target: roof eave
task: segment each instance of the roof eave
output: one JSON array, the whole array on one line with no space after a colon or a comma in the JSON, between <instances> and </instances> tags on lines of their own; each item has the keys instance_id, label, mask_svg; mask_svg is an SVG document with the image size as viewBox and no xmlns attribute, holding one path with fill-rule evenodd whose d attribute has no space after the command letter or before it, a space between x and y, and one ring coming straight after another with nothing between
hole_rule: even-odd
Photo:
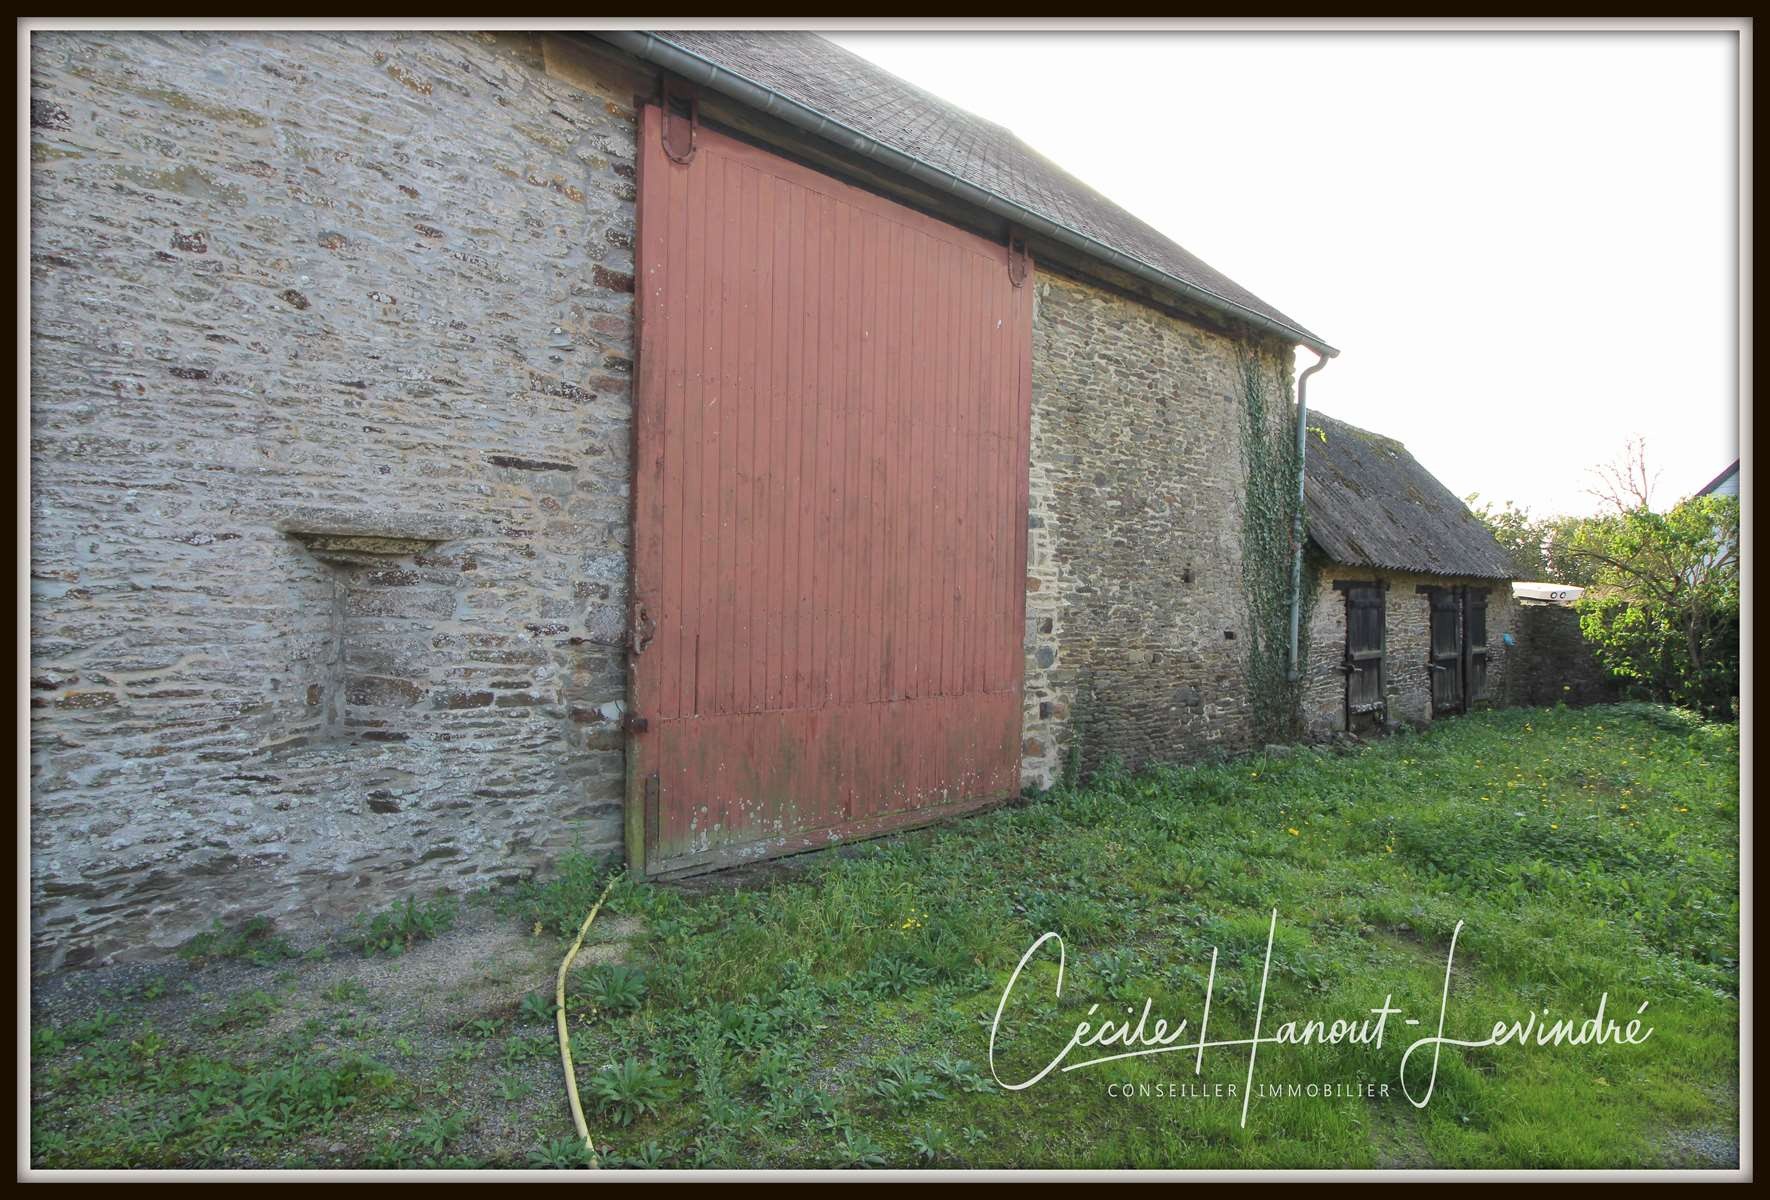
<instances>
[{"instance_id":1,"label":"roof eave","mask_svg":"<svg viewBox=\"0 0 1770 1200\"><path fill-rule=\"evenodd\" d=\"M1340 352L1309 331L1263 314L1173 275L932 164L878 140L781 93L647 31L596 31L595 35L638 58L904 174L948 192L1038 234L1072 248L1202 306L1329 357Z\"/></svg>"},{"instance_id":2,"label":"roof eave","mask_svg":"<svg viewBox=\"0 0 1770 1200\"><path fill-rule=\"evenodd\" d=\"M1475 579L1510 582L1519 578L1513 574L1497 574L1490 568L1460 571L1443 567L1429 567L1378 562L1362 558L1358 559L1334 553L1311 536L1308 543L1327 561L1338 566L1354 570L1417 575L1446 579Z\"/></svg>"}]
</instances>

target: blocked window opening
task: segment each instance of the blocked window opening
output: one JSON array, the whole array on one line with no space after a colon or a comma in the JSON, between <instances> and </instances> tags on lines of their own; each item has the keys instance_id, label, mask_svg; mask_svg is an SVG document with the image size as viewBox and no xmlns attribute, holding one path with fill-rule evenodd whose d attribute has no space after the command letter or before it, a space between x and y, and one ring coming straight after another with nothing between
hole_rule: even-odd
<instances>
[{"instance_id":1,"label":"blocked window opening","mask_svg":"<svg viewBox=\"0 0 1770 1200\"><path fill-rule=\"evenodd\" d=\"M330 642L314 662L317 676L307 685L307 709L319 717L315 736L325 741L401 742L411 735L430 699L436 624L453 616L455 587L424 570L420 557L457 534L452 529L417 526L376 518L373 523L347 516L286 522L278 527L308 550L330 585L331 601L326 627Z\"/></svg>"}]
</instances>

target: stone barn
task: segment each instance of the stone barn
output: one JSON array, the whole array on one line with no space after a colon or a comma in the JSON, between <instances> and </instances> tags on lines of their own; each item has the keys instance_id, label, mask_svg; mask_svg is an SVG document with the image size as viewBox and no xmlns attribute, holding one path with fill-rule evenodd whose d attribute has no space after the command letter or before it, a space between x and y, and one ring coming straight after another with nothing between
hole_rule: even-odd
<instances>
[{"instance_id":1,"label":"stone barn","mask_svg":"<svg viewBox=\"0 0 1770 1200\"><path fill-rule=\"evenodd\" d=\"M1311 735L1378 731L1403 723L1416 724L1494 704L1506 694L1509 653L1515 645L1511 568L1504 550L1464 503L1419 464L1401 443L1312 411L1308 415L1305 491L1310 563L1315 580L1303 717Z\"/></svg>"},{"instance_id":2,"label":"stone barn","mask_svg":"<svg viewBox=\"0 0 1770 1200\"><path fill-rule=\"evenodd\" d=\"M38 968L163 954L213 923L264 915L286 932L320 931L401 897L480 888L531 874L573 847L664 877L930 822L1054 783L1071 753L1179 759L1250 744L1241 431L1247 373L1268 381L1283 426L1298 347L1331 356L1325 341L993 126L809 34L71 33L34 33L30 57L31 905ZM1355 522L1326 541L1346 582L1390 582L1389 716L1425 715L1427 581L1464 603L1490 562L1388 556Z\"/></svg>"}]
</instances>

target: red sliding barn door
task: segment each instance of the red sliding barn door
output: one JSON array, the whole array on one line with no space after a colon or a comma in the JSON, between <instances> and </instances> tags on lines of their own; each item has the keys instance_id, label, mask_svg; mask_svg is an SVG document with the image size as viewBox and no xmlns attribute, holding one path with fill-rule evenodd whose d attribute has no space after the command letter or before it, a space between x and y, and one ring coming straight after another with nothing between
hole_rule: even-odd
<instances>
[{"instance_id":1,"label":"red sliding barn door","mask_svg":"<svg viewBox=\"0 0 1770 1200\"><path fill-rule=\"evenodd\" d=\"M631 703L629 852L649 874L685 872L825 845L930 820L1014 795L1019 788L1032 286L1011 281L1007 249L702 127L685 164L665 155L655 106L642 114Z\"/></svg>"}]
</instances>

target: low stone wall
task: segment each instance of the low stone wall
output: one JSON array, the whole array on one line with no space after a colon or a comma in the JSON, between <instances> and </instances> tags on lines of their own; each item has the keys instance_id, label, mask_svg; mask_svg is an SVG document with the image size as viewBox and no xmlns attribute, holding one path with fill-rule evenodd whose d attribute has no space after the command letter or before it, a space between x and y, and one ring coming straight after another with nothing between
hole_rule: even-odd
<instances>
[{"instance_id":1,"label":"low stone wall","mask_svg":"<svg viewBox=\"0 0 1770 1200\"><path fill-rule=\"evenodd\" d=\"M32 933L38 967L162 952L218 920L263 914L293 926L325 924L414 892L475 886L530 871L572 844L611 854L621 847L623 632L627 572L635 145L631 92L550 78L539 38L482 34L32 34Z\"/></svg>"},{"instance_id":2,"label":"low stone wall","mask_svg":"<svg viewBox=\"0 0 1770 1200\"><path fill-rule=\"evenodd\" d=\"M1622 692L1580 631L1578 614L1572 609L1558 605L1519 605L1517 612L1517 665L1509 677L1511 702L1523 706L1545 706L1560 703L1579 705L1613 702Z\"/></svg>"}]
</instances>

